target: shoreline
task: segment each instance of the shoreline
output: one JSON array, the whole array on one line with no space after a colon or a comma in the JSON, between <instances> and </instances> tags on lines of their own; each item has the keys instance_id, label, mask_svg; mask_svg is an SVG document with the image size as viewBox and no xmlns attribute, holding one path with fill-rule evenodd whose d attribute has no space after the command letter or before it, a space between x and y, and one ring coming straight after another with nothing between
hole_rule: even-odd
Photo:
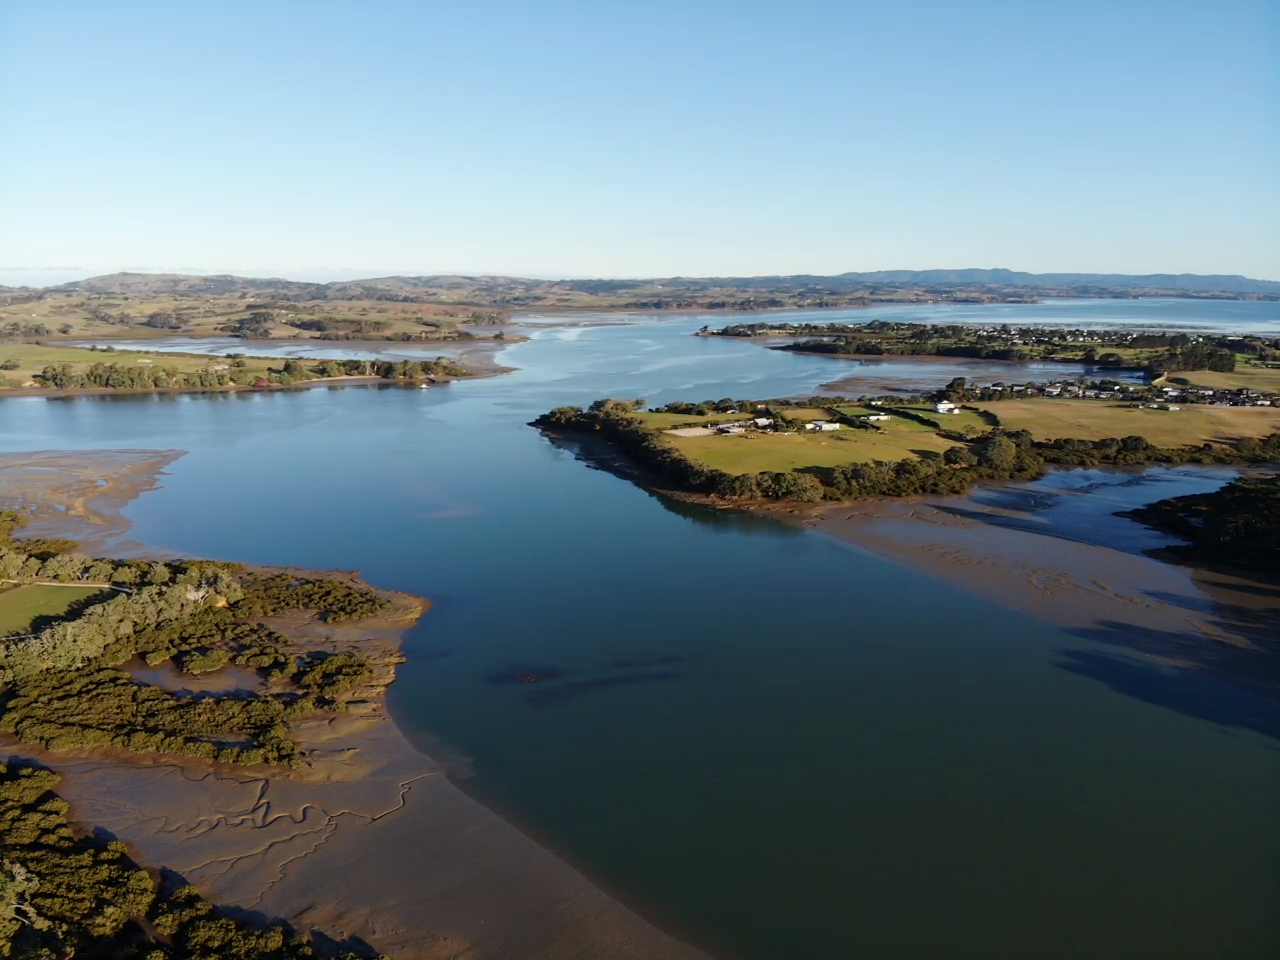
<instances>
[{"instance_id":1,"label":"shoreline","mask_svg":"<svg viewBox=\"0 0 1280 960\"><path fill-rule=\"evenodd\" d=\"M60 792L72 805L73 819L125 840L141 863L178 871L213 902L252 915L275 918L341 940L355 938L399 960L524 957L539 960L706 960L706 955L660 930L451 782L445 767L414 746L387 711L385 693L402 658L400 638L430 606L424 598L372 587L392 604L390 611L357 623L324 623L307 616L270 618L273 627L312 648L359 649L375 664L375 678L341 714L311 716L290 726L294 737L307 753L307 766L298 770L227 765L187 758L108 751L53 753L5 738L2 746L11 758L34 758L63 774ZM40 520L47 534L76 532L99 516L116 515L112 536L119 538L128 528L118 508L159 482L163 468L182 452L105 451L58 455L93 473L95 459L110 466L136 460L105 506L83 496L81 514L47 503ZM46 485L56 463L40 455L8 455L41 462L34 471ZM77 472L61 486L76 491L83 477Z\"/></svg>"},{"instance_id":2,"label":"shoreline","mask_svg":"<svg viewBox=\"0 0 1280 960\"><path fill-rule=\"evenodd\" d=\"M1200 669L1267 697L1280 700L1280 583L1269 583L1247 572L1189 566L1068 536L1048 528L1036 531L1032 514L1013 507L992 507L973 499L984 489L1017 489L1023 481L987 482L962 495L870 498L806 503L767 500L733 501L673 489L607 441L592 435L560 433L542 427L543 435L594 469L604 470L662 497L723 510L737 510L815 532L1061 628L1073 635L1119 647L1173 666Z\"/></svg>"}]
</instances>

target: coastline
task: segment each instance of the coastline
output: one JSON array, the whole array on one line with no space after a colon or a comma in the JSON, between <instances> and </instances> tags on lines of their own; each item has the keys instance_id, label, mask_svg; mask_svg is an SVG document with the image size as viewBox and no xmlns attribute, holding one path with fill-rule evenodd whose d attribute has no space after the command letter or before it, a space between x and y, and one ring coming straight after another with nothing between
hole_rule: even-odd
<instances>
[{"instance_id":1,"label":"coastline","mask_svg":"<svg viewBox=\"0 0 1280 960\"><path fill-rule=\"evenodd\" d=\"M430 606L423 598L378 589L392 603L389 612L358 623L324 623L309 617L272 618L272 626L313 648L358 649L374 663L375 677L340 714L314 716L293 725L292 733L309 757L302 770L222 765L194 759L104 751L55 754L4 739L5 754L44 762L64 775L60 792L72 805L72 818L126 841L141 864L176 870L214 902L253 915L274 918L345 941L362 942L399 960L526 957L637 960L697 960L705 955L662 932L454 785L441 765L415 748L387 713L384 694L402 657L399 638ZM98 518L114 516L110 539L128 530L119 508L144 490L152 489L179 451L104 451L85 453L10 455L9 459L31 460L46 486L58 466L78 468L56 487L74 494L99 464L116 465L119 476L104 506L91 493L45 504L39 518L45 535L75 534ZM2 488L0 500L15 502Z\"/></svg>"},{"instance_id":2,"label":"coastline","mask_svg":"<svg viewBox=\"0 0 1280 960\"><path fill-rule=\"evenodd\" d=\"M864 499L807 503L765 500L735 501L672 489L646 467L597 436L540 428L547 438L594 469L602 469L665 498L726 510L739 510L821 534L1061 628L1074 635L1120 648L1171 666L1201 670L1273 699L1280 699L1280 586L1241 572L1190 566L1068 535L1037 523L1034 515L1015 506L998 507L976 501L981 489L1014 489L1019 482L988 482L963 495Z\"/></svg>"}]
</instances>

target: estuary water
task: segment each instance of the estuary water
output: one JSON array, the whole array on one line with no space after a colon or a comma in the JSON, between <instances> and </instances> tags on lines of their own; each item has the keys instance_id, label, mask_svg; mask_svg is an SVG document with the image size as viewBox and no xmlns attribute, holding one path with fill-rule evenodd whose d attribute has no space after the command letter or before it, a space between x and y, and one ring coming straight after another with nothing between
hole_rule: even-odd
<instances>
[{"instance_id":1,"label":"estuary water","mask_svg":"<svg viewBox=\"0 0 1280 960\"><path fill-rule=\"evenodd\" d=\"M832 957L1275 957L1280 949L1280 708L1223 682L1071 635L860 551L765 519L671 503L576 460L525 424L546 409L611 395L666 400L806 394L832 378L833 360L690 336L704 316L617 317L569 327L546 324L496 358L516 374L424 390L383 387L204 396L17 398L0 403L3 450L183 448L160 487L129 507L132 538L164 551L260 563L359 569L374 583L431 597L435 605L409 637L391 708L413 739L451 765L459 782L649 917L725 958ZM1216 487L1223 476L1191 471L1151 484L1151 498ZM1216 303L1177 304L1199 323L1223 322ZM1086 477L1051 481L1035 493L1106 483ZM1068 524L1089 524L1087 496L1074 496ZM1136 301L1101 301L1113 313Z\"/></svg>"}]
</instances>

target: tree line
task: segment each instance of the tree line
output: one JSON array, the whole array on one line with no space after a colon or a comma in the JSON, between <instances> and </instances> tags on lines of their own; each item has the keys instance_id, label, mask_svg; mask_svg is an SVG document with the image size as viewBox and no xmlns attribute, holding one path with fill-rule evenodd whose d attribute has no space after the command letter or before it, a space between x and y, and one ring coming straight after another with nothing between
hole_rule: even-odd
<instances>
[{"instance_id":1,"label":"tree line","mask_svg":"<svg viewBox=\"0 0 1280 960\"><path fill-rule=\"evenodd\" d=\"M469 371L444 357L431 360L329 360L312 363L294 359L287 360L280 368L268 368L265 373L247 369L242 358L231 358L227 365L219 369L208 368L196 371L184 371L173 367L95 362L86 367L77 367L69 363L47 364L35 378L42 386L54 389L166 390L171 389L217 389L231 386L248 387L286 386L309 380L349 376L372 377L389 380L417 380L444 377L461 377L469 375Z\"/></svg>"}]
</instances>

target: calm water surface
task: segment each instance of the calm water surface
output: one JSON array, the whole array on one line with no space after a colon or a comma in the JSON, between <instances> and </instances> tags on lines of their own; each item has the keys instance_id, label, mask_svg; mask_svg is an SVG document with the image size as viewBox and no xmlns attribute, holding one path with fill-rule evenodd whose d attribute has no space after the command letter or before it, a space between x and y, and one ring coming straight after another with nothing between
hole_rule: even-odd
<instances>
[{"instance_id":1,"label":"calm water surface","mask_svg":"<svg viewBox=\"0 0 1280 960\"><path fill-rule=\"evenodd\" d=\"M1280 953L1280 709L1212 679L1139 660L992 605L856 550L769 521L664 502L559 450L523 424L545 409L609 394L665 400L801 394L830 379L832 361L687 336L705 320L664 316L605 326L549 327L499 356L520 373L431 390L356 388L214 397L15 399L0 404L3 449L184 448L161 488L132 505L133 537L163 550L257 562L361 569L375 583L429 595L436 605L413 632L391 706L413 737L454 763L466 786L656 920L728 957L1273 957ZM1066 529L1119 508L1112 502L1217 486L1223 475L1190 472L1120 484L1079 473L1046 480L1033 492Z\"/></svg>"}]
</instances>

